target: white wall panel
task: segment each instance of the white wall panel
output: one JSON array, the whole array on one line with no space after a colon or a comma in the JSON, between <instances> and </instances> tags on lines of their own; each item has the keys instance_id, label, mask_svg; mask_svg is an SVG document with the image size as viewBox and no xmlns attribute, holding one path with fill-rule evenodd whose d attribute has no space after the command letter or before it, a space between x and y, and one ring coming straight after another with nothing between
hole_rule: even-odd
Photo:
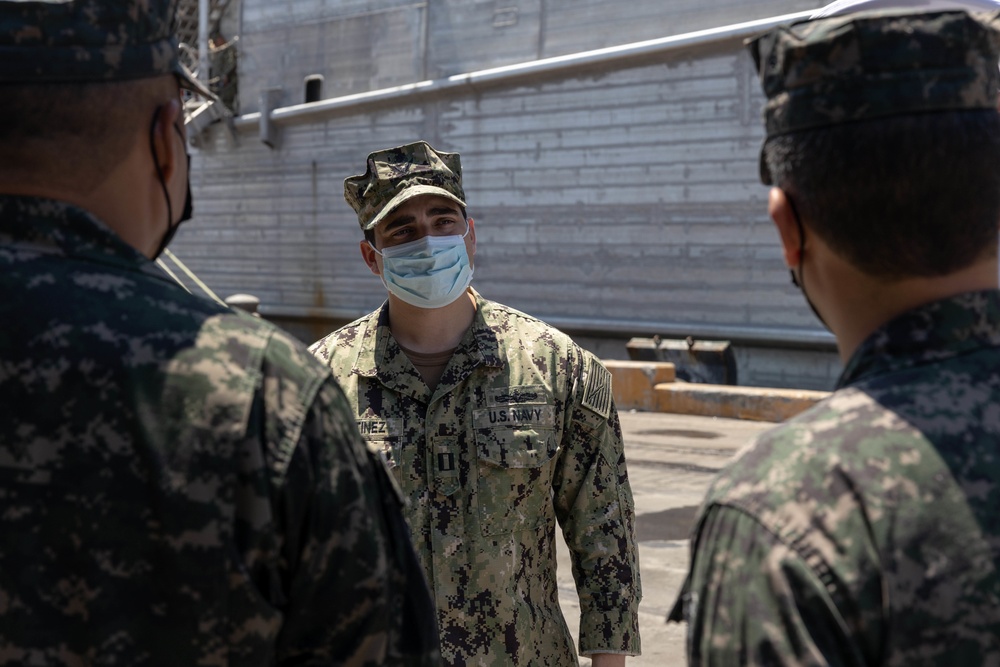
<instances>
[{"instance_id":1,"label":"white wall panel","mask_svg":"<svg viewBox=\"0 0 1000 667\"><path fill-rule=\"evenodd\" d=\"M470 214L476 219L478 242L476 284L486 295L541 317L817 331L820 327L789 280L766 208L767 189L757 181L761 97L749 58L737 43L657 62L474 92L452 93L408 105L281 127L277 148L267 148L253 132L230 133L215 125L194 157L195 220L181 228L173 248L220 295L249 291L261 297L262 307L349 316L374 308L384 299L384 288L363 263L357 247L362 233L342 195L344 178L362 169L368 151L420 139L462 155ZM346 48L327 43L324 54L336 53L360 70L414 80L426 62L445 63L443 51L452 48L452 66L482 62L464 54L478 38L487 56L492 26L479 25L500 6L497 2L363 3L313 3L315 20L299 27L264 6L296 4L244 1L244 33L256 21L244 48L277 53L283 40L316 36L320 27L334 41L368 21ZM713 10L693 1L620 3L591 0L538 0L506 3L525 9L518 20L534 17L544 46L558 38L575 51L585 49L587 21L620 25L642 38L638 25L663 34L693 26L718 25L816 7L820 2L732 2ZM756 354L741 352L743 381L763 384L778 378L789 385L829 388L838 366L830 354L800 353L803 363L774 364L777 352ZM298 86L302 67L287 63L265 75L263 67L247 80ZM425 49L414 16L429 11L431 33L424 56L413 57L414 43ZM396 40L401 42L375 64L376 45L360 48L365 39ZM568 31L573 16L580 34L573 42ZM452 29L444 24L443 7L451 7ZM770 359L758 368L753 359Z\"/></svg>"}]
</instances>

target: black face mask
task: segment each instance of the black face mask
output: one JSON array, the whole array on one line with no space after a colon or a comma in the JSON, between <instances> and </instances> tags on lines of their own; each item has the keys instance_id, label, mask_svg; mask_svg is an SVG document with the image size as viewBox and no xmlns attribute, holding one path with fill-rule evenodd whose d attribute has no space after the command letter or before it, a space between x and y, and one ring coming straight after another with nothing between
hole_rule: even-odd
<instances>
[{"instance_id":1,"label":"black face mask","mask_svg":"<svg viewBox=\"0 0 1000 667\"><path fill-rule=\"evenodd\" d=\"M190 155L185 149L187 176L186 195L183 209L180 217L175 224L173 220L172 205L165 181L157 159L153 133L155 129L156 120L155 116L150 131L150 143L155 165L161 186L166 200L168 211L168 228L152 259L156 260L163 252L171 241L180 225L191 218L193 214L192 196L190 182ZM179 127L175 124L173 126L181 138L186 148L183 135Z\"/></svg>"},{"instance_id":2,"label":"black face mask","mask_svg":"<svg viewBox=\"0 0 1000 667\"><path fill-rule=\"evenodd\" d=\"M804 283L804 271L803 267L804 259L804 249L805 231L796 207L792 198L786 193L785 193L797 225L800 235L799 276L797 276L794 269L789 269L792 284L799 288L811 311L828 331L830 328L813 304L806 291Z\"/></svg>"}]
</instances>

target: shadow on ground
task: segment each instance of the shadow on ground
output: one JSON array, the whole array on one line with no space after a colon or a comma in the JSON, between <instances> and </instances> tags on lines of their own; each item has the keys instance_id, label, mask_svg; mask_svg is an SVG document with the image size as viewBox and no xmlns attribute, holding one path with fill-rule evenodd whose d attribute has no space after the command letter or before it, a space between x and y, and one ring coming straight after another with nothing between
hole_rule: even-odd
<instances>
[{"instance_id":1,"label":"shadow on ground","mask_svg":"<svg viewBox=\"0 0 1000 667\"><path fill-rule=\"evenodd\" d=\"M673 508L658 512L647 513L636 516L636 538L639 542L658 540L684 540L690 538L690 532L698 510L699 506L693 505L677 508Z\"/></svg>"}]
</instances>

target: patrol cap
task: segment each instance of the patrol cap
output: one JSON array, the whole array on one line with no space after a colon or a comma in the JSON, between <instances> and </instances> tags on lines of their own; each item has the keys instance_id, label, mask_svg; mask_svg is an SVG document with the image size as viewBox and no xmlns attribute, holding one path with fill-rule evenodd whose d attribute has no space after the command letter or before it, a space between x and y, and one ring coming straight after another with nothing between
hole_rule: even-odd
<instances>
[{"instance_id":1,"label":"patrol cap","mask_svg":"<svg viewBox=\"0 0 1000 667\"><path fill-rule=\"evenodd\" d=\"M373 229L392 211L404 202L416 196L429 194L443 196L465 208L465 195L461 184L462 173L459 153L438 152L423 140L406 145L375 151L368 155L366 173L345 179L344 186L345 198L358 215L359 224L364 232Z\"/></svg>"},{"instance_id":2,"label":"patrol cap","mask_svg":"<svg viewBox=\"0 0 1000 667\"><path fill-rule=\"evenodd\" d=\"M38 1L0 0L0 83L73 83L134 80L174 74L182 87L211 99L216 97L194 77L180 61L178 44L174 31L176 0L42 0Z\"/></svg>"},{"instance_id":3,"label":"patrol cap","mask_svg":"<svg viewBox=\"0 0 1000 667\"><path fill-rule=\"evenodd\" d=\"M999 81L1000 35L997 28L1000 13L970 14L963 11L912 12L897 10L856 13L780 26L747 42L767 100L763 112L767 139L788 133L898 115L958 110L997 109ZM760 166L762 183L770 185L773 181L761 154Z\"/></svg>"}]
</instances>

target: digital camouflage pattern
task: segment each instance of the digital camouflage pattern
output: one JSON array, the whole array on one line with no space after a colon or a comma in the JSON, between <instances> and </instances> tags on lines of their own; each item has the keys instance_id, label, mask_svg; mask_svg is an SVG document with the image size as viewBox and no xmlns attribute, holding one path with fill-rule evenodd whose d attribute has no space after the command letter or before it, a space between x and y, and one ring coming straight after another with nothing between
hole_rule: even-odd
<instances>
[{"instance_id":1,"label":"digital camouflage pattern","mask_svg":"<svg viewBox=\"0 0 1000 667\"><path fill-rule=\"evenodd\" d=\"M969 293L916 308L881 327L853 354L832 397L762 436L720 475L709 491L692 538L692 564L686 590L671 616L678 621L682 605L689 624L689 665L858 665L917 666L1000 665L1000 455L1000 291Z\"/></svg>"},{"instance_id":2,"label":"digital camouflage pattern","mask_svg":"<svg viewBox=\"0 0 1000 667\"><path fill-rule=\"evenodd\" d=\"M763 112L767 138L798 131L901 114L957 110L996 109L1000 75L997 64L1000 59L1000 13L970 14L956 10L900 15L899 10L853 14L786 25L772 29L747 43L767 99ZM761 159L762 183L771 185L771 175Z\"/></svg>"},{"instance_id":3,"label":"digital camouflage pattern","mask_svg":"<svg viewBox=\"0 0 1000 667\"><path fill-rule=\"evenodd\" d=\"M389 332L386 307L327 336L309 348L333 369L355 411L362 436L386 459L407 501L406 511L418 553L436 600L444 661L450 665L560 667L578 664L571 636L560 609L556 581L556 521L569 545L582 610L579 636L580 652L640 653L637 609L641 595L634 531L634 505L627 475L619 422L611 393L610 372L558 330L522 313L475 295L476 317L432 393Z\"/></svg>"},{"instance_id":4,"label":"digital camouflage pattern","mask_svg":"<svg viewBox=\"0 0 1000 667\"><path fill-rule=\"evenodd\" d=\"M174 74L182 86L207 98L214 99L214 95L189 72L180 61L178 44L174 31L177 0L67 0L17 1L0 0L0 82L57 83L131 80Z\"/></svg>"},{"instance_id":5,"label":"digital camouflage pattern","mask_svg":"<svg viewBox=\"0 0 1000 667\"><path fill-rule=\"evenodd\" d=\"M373 152L368 156L366 173L345 179L345 198L357 214L361 228L366 231L374 229L383 218L408 199L421 195L437 195L445 197L465 207L465 195L461 184L462 172L459 153L438 152L425 142L421 141L402 146Z\"/></svg>"},{"instance_id":6,"label":"digital camouflage pattern","mask_svg":"<svg viewBox=\"0 0 1000 667\"><path fill-rule=\"evenodd\" d=\"M273 665L278 664L439 665L432 603L408 538L399 498L383 465L365 449L342 391L303 346L265 322L190 295L104 225L80 209L51 200L0 195L0 402L4 417L0 422L0 665Z\"/></svg>"}]
</instances>

